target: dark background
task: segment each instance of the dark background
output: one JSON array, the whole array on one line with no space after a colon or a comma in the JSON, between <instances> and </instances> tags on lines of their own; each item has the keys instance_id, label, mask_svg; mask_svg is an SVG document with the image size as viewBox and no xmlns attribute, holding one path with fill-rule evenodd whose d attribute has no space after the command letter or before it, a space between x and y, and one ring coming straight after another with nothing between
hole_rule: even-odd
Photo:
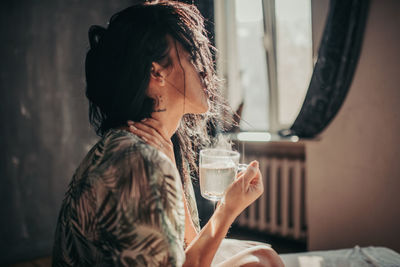
<instances>
[{"instance_id":1,"label":"dark background","mask_svg":"<svg viewBox=\"0 0 400 267\"><path fill-rule=\"evenodd\" d=\"M84 61L89 44L87 34L89 27L94 24L105 26L111 15L135 2L124 0L103 1L89 0L36 0L28 1L8 0L2 2L0 10L0 150L0 210L2 219L0 221L0 265L50 255L52 247L54 232L60 206L68 184L78 164L97 139L88 122L88 104L85 96ZM212 14L212 1L202 1L202 8L207 15Z\"/></svg>"}]
</instances>

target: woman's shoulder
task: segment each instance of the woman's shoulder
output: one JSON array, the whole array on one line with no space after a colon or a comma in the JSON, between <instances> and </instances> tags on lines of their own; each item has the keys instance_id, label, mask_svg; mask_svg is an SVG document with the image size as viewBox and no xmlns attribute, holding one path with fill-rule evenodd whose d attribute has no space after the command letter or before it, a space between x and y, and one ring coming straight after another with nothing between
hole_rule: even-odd
<instances>
[{"instance_id":1,"label":"woman's shoulder","mask_svg":"<svg viewBox=\"0 0 400 267\"><path fill-rule=\"evenodd\" d=\"M104 136L102 140L103 154L107 155L104 160L110 159L112 157L117 160L123 161L127 159L131 161L143 161L148 166L170 172L175 176L178 172L175 166L172 162L166 155L144 141L136 135L128 131L120 129L110 129Z\"/></svg>"},{"instance_id":2,"label":"woman's shoulder","mask_svg":"<svg viewBox=\"0 0 400 267\"><path fill-rule=\"evenodd\" d=\"M181 184L179 173L175 166L167 156L145 142L139 137L125 130L110 130L103 138L104 149L101 162L96 170L99 178L99 185L106 186L106 188L116 192L135 192L136 196L150 197L148 188L155 189L167 186L170 190L180 190Z\"/></svg>"},{"instance_id":3,"label":"woman's shoulder","mask_svg":"<svg viewBox=\"0 0 400 267\"><path fill-rule=\"evenodd\" d=\"M143 144L143 141L137 136L128 131L121 129L111 129L105 133L103 137L100 141L104 148L105 149L113 151L117 151L134 147L139 147L142 142Z\"/></svg>"},{"instance_id":4,"label":"woman's shoulder","mask_svg":"<svg viewBox=\"0 0 400 267\"><path fill-rule=\"evenodd\" d=\"M103 137L99 142L98 146L100 151L105 155L122 157L133 155L141 156L147 159L147 155L152 152L147 145L141 138L134 134L128 131L121 129L110 129ZM103 161L104 160L109 160L109 157L104 157Z\"/></svg>"}]
</instances>

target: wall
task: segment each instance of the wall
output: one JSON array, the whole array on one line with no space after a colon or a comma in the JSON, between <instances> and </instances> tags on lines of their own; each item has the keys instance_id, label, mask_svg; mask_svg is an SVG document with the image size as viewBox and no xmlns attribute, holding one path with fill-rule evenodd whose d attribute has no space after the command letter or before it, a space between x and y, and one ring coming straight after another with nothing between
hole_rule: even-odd
<instances>
[{"instance_id":1,"label":"wall","mask_svg":"<svg viewBox=\"0 0 400 267\"><path fill-rule=\"evenodd\" d=\"M106 1L88 0L84 1L70 0L43 0L37 1L3 0L0 11L0 175L0 261L0 265L51 255L54 231L61 203L68 184L76 168L84 156L97 139L88 122L88 108L85 92L84 60L88 46L87 31L92 24L105 25L112 14L140 0L120 0ZM213 7L212 0L195 1L201 12L207 19L206 26L212 36Z\"/></svg>"},{"instance_id":2,"label":"wall","mask_svg":"<svg viewBox=\"0 0 400 267\"><path fill-rule=\"evenodd\" d=\"M76 167L96 139L94 132L89 126L87 101L84 94L84 60L88 45L87 31L91 24L105 25L110 16L118 10L128 5L131 1L69 1L57 0L23 1L2 1L0 12L0 140L0 214L0 265L20 260L25 260L41 256L50 255L56 221L64 193Z\"/></svg>"},{"instance_id":3,"label":"wall","mask_svg":"<svg viewBox=\"0 0 400 267\"><path fill-rule=\"evenodd\" d=\"M307 200L309 233L308 244L310 250L333 249L359 246L385 246L400 252L400 163L400 146L399 142L400 122L400 30L400 0L372 0L364 38L364 42L357 69L349 92L344 104L334 120L316 141L309 141L306 146L307 170ZM326 2L313 1L313 11L325 12ZM318 16L324 21L313 21L314 27L325 22L325 16ZM314 29L318 33L321 29Z\"/></svg>"}]
</instances>

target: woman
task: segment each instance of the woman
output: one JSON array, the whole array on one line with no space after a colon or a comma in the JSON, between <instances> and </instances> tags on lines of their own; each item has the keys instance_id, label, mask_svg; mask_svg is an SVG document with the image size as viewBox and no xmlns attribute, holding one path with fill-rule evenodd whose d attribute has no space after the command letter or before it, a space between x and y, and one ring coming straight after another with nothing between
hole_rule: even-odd
<instances>
[{"instance_id":1,"label":"woman","mask_svg":"<svg viewBox=\"0 0 400 267\"><path fill-rule=\"evenodd\" d=\"M89 31L90 48L86 58L86 92L90 106L89 113L91 122L102 139L91 149L76 171L65 196L58 221L53 254L53 266L210 266L223 239L236 216L263 193L263 187L257 162L252 162L247 170L239 175L237 180L227 190L224 203L220 203L206 226L200 231L197 210L190 176L197 173L195 152L202 145L209 145L206 123L210 117L215 117L223 105L217 93L217 84L208 40L205 36L202 17L194 6L171 1L163 1L132 6L112 16L107 29L94 25ZM274 251L265 246L256 246L250 252L237 258L222 259L221 267L233 260L243 266L281 266L281 261Z\"/></svg>"}]
</instances>

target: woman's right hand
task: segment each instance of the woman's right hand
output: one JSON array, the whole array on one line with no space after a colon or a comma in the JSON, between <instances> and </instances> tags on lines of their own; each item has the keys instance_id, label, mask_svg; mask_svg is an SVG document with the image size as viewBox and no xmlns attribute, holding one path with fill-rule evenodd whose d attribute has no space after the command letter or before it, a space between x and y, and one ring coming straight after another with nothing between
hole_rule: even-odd
<instances>
[{"instance_id":1,"label":"woman's right hand","mask_svg":"<svg viewBox=\"0 0 400 267\"><path fill-rule=\"evenodd\" d=\"M247 207L259 197L261 196L264 190L261 173L259 169L259 163L256 161L252 161L249 165L245 171L239 173L236 179L227 189L225 195L225 199L224 203L218 203L230 212L234 213L237 216Z\"/></svg>"}]
</instances>

